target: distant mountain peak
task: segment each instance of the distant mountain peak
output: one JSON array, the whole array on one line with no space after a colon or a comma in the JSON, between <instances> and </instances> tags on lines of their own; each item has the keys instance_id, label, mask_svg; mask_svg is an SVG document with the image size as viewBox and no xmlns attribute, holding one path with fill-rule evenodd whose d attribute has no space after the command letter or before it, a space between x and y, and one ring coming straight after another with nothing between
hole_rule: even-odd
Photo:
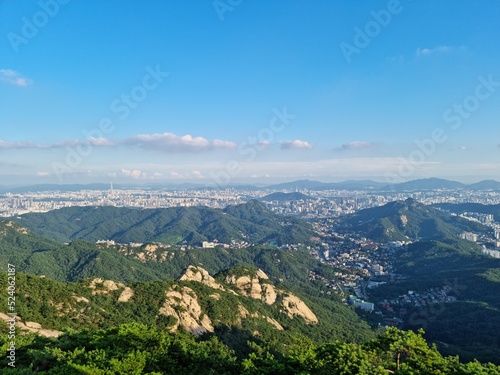
<instances>
[{"instance_id":1,"label":"distant mountain peak","mask_svg":"<svg viewBox=\"0 0 500 375\"><path fill-rule=\"evenodd\" d=\"M474 232L479 231L485 232L489 229L481 225L459 217L450 215L423 204L417 200L412 198L390 202L382 206L365 209L351 215L346 216L342 221L352 230L364 233L365 236L377 242L384 242L398 240L404 241L418 239L430 239L447 237L457 238L458 234L463 231L470 231Z\"/></svg>"}]
</instances>

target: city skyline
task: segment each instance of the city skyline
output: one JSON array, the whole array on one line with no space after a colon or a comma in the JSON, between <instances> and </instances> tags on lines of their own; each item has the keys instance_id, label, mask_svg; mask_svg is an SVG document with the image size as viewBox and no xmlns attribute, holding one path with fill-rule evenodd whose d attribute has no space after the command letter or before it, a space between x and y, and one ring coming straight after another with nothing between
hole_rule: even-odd
<instances>
[{"instance_id":1,"label":"city skyline","mask_svg":"<svg viewBox=\"0 0 500 375\"><path fill-rule=\"evenodd\" d=\"M435 176L470 183L500 177L500 141L498 134L500 72L498 51L500 4L495 2L421 3L404 0L318 3L313 7L305 1L275 3L236 1L182 2L122 2L119 7L111 3L43 0L27 2L5 1L0 4L0 97L0 112L4 125L0 137L1 185L59 183L169 183L196 182L201 184L266 183L304 179L331 181L366 179L391 183Z\"/></svg>"}]
</instances>

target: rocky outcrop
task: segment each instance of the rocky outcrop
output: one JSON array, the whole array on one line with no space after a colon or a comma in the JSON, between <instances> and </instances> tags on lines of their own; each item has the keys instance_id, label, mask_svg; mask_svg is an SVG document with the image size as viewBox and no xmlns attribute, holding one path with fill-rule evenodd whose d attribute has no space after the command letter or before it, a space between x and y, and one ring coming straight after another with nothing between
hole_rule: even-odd
<instances>
[{"instance_id":1,"label":"rocky outcrop","mask_svg":"<svg viewBox=\"0 0 500 375\"><path fill-rule=\"evenodd\" d=\"M160 248L158 245L150 243L148 243L142 247L143 250L147 252L154 252Z\"/></svg>"},{"instance_id":2,"label":"rocky outcrop","mask_svg":"<svg viewBox=\"0 0 500 375\"><path fill-rule=\"evenodd\" d=\"M202 310L196 294L191 288L184 287L177 290L171 289L166 292L166 300L164 304L160 309L160 314L177 318L177 322L171 330L172 331L177 330L179 326L196 335L200 335L207 332L213 332L214 330L211 320L206 314L202 314Z\"/></svg>"},{"instance_id":3,"label":"rocky outcrop","mask_svg":"<svg viewBox=\"0 0 500 375\"><path fill-rule=\"evenodd\" d=\"M245 318L250 315L249 311L243 306L242 305L238 305L238 314L239 318Z\"/></svg>"},{"instance_id":4,"label":"rocky outcrop","mask_svg":"<svg viewBox=\"0 0 500 375\"><path fill-rule=\"evenodd\" d=\"M246 275L238 277L234 275L226 276L226 283L234 285L244 294L249 297L255 299L262 299L262 287L258 277L251 277Z\"/></svg>"},{"instance_id":5,"label":"rocky outcrop","mask_svg":"<svg viewBox=\"0 0 500 375\"><path fill-rule=\"evenodd\" d=\"M57 337L63 334L63 332L54 330L43 329L42 324L35 322L23 322L16 317L16 321L15 325L23 332L30 333L35 333L41 336L48 337ZM0 313L0 319L4 320L7 324L12 317L4 313Z\"/></svg>"},{"instance_id":6,"label":"rocky outcrop","mask_svg":"<svg viewBox=\"0 0 500 375\"><path fill-rule=\"evenodd\" d=\"M282 303L283 307L288 316L292 318L295 316L299 316L303 317L306 322L315 324L319 322L316 316L302 300L296 296L288 292L288 295L284 295Z\"/></svg>"},{"instance_id":7,"label":"rocky outcrop","mask_svg":"<svg viewBox=\"0 0 500 375\"><path fill-rule=\"evenodd\" d=\"M190 265L186 270L179 280L186 281L197 281L202 283L212 288L216 289L225 290L225 288L219 283L204 269L200 267L197 267Z\"/></svg>"},{"instance_id":8,"label":"rocky outcrop","mask_svg":"<svg viewBox=\"0 0 500 375\"><path fill-rule=\"evenodd\" d=\"M316 316L302 300L296 296L283 290L278 289L268 282L269 278L262 270L257 270L254 275L245 275L237 277L236 275L228 275L225 280L228 284L233 285L245 295L251 298L260 300L269 305L273 305L277 302L278 295L283 295L282 307L284 312L291 318L301 315L308 324L315 324L319 322Z\"/></svg>"},{"instance_id":9,"label":"rocky outcrop","mask_svg":"<svg viewBox=\"0 0 500 375\"><path fill-rule=\"evenodd\" d=\"M17 232L23 234L28 234L29 232L26 228L12 221L4 221L0 222L0 235L2 236L7 235L8 231L12 229L7 228L11 228ZM2 224L4 225L2 227L1 223Z\"/></svg>"},{"instance_id":10,"label":"rocky outcrop","mask_svg":"<svg viewBox=\"0 0 500 375\"><path fill-rule=\"evenodd\" d=\"M265 272L260 269L259 268L256 272L256 276L261 279L268 280L269 280L269 277L264 273Z\"/></svg>"},{"instance_id":11,"label":"rocky outcrop","mask_svg":"<svg viewBox=\"0 0 500 375\"><path fill-rule=\"evenodd\" d=\"M93 295L100 294L108 294L112 291L116 290L120 288L125 288L125 285L121 283L116 283L115 281L109 280L105 280L101 278L96 278L90 281L89 288L93 289L92 293Z\"/></svg>"},{"instance_id":12,"label":"rocky outcrop","mask_svg":"<svg viewBox=\"0 0 500 375\"><path fill-rule=\"evenodd\" d=\"M8 227L11 227L15 229L18 233L24 234L28 234L29 232L27 228L23 227L16 223L12 221L8 221L4 224Z\"/></svg>"},{"instance_id":13,"label":"rocky outcrop","mask_svg":"<svg viewBox=\"0 0 500 375\"><path fill-rule=\"evenodd\" d=\"M229 273L223 281L230 286L225 286L215 280L207 271L200 267L189 266L180 279L184 281L196 281L215 289L259 300L268 305L275 306L282 312L292 319L297 316L301 316L308 325L318 323L318 318L302 300L293 294L277 288L269 281L269 277L262 270L250 271L246 274L241 274L241 272L237 275ZM171 290L166 294L171 300L166 302L162 310L163 314L178 317L178 323L174 330L181 325L189 331L195 333L204 333L207 325L203 325L197 306L197 301L185 293ZM237 321L241 323L241 319L250 318L264 319L278 329L282 330L283 326L276 320L256 312L250 313L247 308L240 304L237 313ZM217 301L221 299L221 292L207 296ZM179 312L179 308L187 310L188 314ZM211 323L208 330L213 330ZM185 288L193 293L190 288ZM238 293L230 288L233 287ZM277 300L281 301L278 306ZM191 310L187 308L191 305Z\"/></svg>"},{"instance_id":14,"label":"rocky outcrop","mask_svg":"<svg viewBox=\"0 0 500 375\"><path fill-rule=\"evenodd\" d=\"M129 287L125 287L118 299L118 302L128 302L134 295L134 290Z\"/></svg>"},{"instance_id":15,"label":"rocky outcrop","mask_svg":"<svg viewBox=\"0 0 500 375\"><path fill-rule=\"evenodd\" d=\"M407 225L408 221L408 217L407 219L406 215L401 215L400 217L400 221L403 227Z\"/></svg>"},{"instance_id":16,"label":"rocky outcrop","mask_svg":"<svg viewBox=\"0 0 500 375\"><path fill-rule=\"evenodd\" d=\"M271 324L276 327L276 329L281 331L284 330L284 329L279 322L276 321L276 320L269 317L266 317L267 322Z\"/></svg>"},{"instance_id":17,"label":"rocky outcrop","mask_svg":"<svg viewBox=\"0 0 500 375\"><path fill-rule=\"evenodd\" d=\"M275 303L277 298L277 292L273 285L266 283L262 285L262 295L261 300L266 303L266 304L271 305Z\"/></svg>"},{"instance_id":18,"label":"rocky outcrop","mask_svg":"<svg viewBox=\"0 0 500 375\"><path fill-rule=\"evenodd\" d=\"M119 302L128 302L134 294L133 290L122 283L117 282L110 280L105 280L101 278L95 278L89 283L89 288L93 289L92 295L102 294L106 295L115 290L123 289L118 299ZM83 297L79 297L73 296L79 301L84 301L88 303L87 299Z\"/></svg>"},{"instance_id":19,"label":"rocky outcrop","mask_svg":"<svg viewBox=\"0 0 500 375\"><path fill-rule=\"evenodd\" d=\"M86 298L81 296L77 296L75 295L72 297L78 302L83 302L88 304L90 301Z\"/></svg>"},{"instance_id":20,"label":"rocky outcrop","mask_svg":"<svg viewBox=\"0 0 500 375\"><path fill-rule=\"evenodd\" d=\"M276 299L276 293L273 286L268 283L263 283L262 280L269 280L268 276L260 269L255 272L255 275L245 275L241 276L231 275L226 276L225 282L228 284L233 285L245 295L251 298L261 300L268 304L273 304Z\"/></svg>"}]
</instances>

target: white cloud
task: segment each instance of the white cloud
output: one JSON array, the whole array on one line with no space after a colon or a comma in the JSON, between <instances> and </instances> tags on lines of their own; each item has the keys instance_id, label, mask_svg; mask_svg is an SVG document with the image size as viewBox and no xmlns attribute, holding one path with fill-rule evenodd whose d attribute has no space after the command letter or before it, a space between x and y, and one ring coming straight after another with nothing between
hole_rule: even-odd
<instances>
[{"instance_id":1,"label":"white cloud","mask_svg":"<svg viewBox=\"0 0 500 375\"><path fill-rule=\"evenodd\" d=\"M192 171L192 175L197 178L204 178L203 174L199 171L195 170L196 171Z\"/></svg>"},{"instance_id":2,"label":"white cloud","mask_svg":"<svg viewBox=\"0 0 500 375\"><path fill-rule=\"evenodd\" d=\"M358 150L371 148L375 146L376 145L374 142L354 141L353 142L347 143L335 148L334 150Z\"/></svg>"},{"instance_id":3,"label":"white cloud","mask_svg":"<svg viewBox=\"0 0 500 375\"><path fill-rule=\"evenodd\" d=\"M216 139L211 142L213 147L213 148L224 149L233 149L237 146L236 143L229 141L225 141L217 139Z\"/></svg>"},{"instance_id":4,"label":"white cloud","mask_svg":"<svg viewBox=\"0 0 500 375\"><path fill-rule=\"evenodd\" d=\"M48 172L42 171L38 171L40 172L36 172L36 176L42 177L46 177L50 175Z\"/></svg>"},{"instance_id":5,"label":"white cloud","mask_svg":"<svg viewBox=\"0 0 500 375\"><path fill-rule=\"evenodd\" d=\"M266 141L260 141L256 144L258 145L260 150L263 150L269 147L270 146L270 142Z\"/></svg>"},{"instance_id":6,"label":"white cloud","mask_svg":"<svg viewBox=\"0 0 500 375\"><path fill-rule=\"evenodd\" d=\"M437 54L444 54L453 52L458 51L465 51L467 47L460 46L462 47L455 47L449 46L442 45L431 48L418 48L416 51L416 56L419 57L424 57Z\"/></svg>"},{"instance_id":7,"label":"white cloud","mask_svg":"<svg viewBox=\"0 0 500 375\"><path fill-rule=\"evenodd\" d=\"M31 85L33 82L29 79L24 77L19 73L13 70L7 69L0 69L0 81L1 81L20 87L25 87Z\"/></svg>"},{"instance_id":8,"label":"white cloud","mask_svg":"<svg viewBox=\"0 0 500 375\"><path fill-rule=\"evenodd\" d=\"M154 134L141 134L128 139L122 142L125 145L141 147L141 148L159 150L166 152L198 152L206 150L221 149L233 149L237 146L234 142L219 140L217 139L210 141L202 137L195 137L188 135L179 136L172 133L166 133L160 134L156 133Z\"/></svg>"},{"instance_id":9,"label":"white cloud","mask_svg":"<svg viewBox=\"0 0 500 375\"><path fill-rule=\"evenodd\" d=\"M33 143L28 141L18 142L11 142L4 140L0 139L0 149L17 149L32 148L36 148L34 144Z\"/></svg>"},{"instance_id":10,"label":"white cloud","mask_svg":"<svg viewBox=\"0 0 500 375\"><path fill-rule=\"evenodd\" d=\"M121 171L122 175L126 177L130 177L134 179L140 179L148 177L146 173L136 169L132 170L126 169L122 169Z\"/></svg>"},{"instance_id":11,"label":"white cloud","mask_svg":"<svg viewBox=\"0 0 500 375\"><path fill-rule=\"evenodd\" d=\"M114 144L111 140L104 138L89 138L86 140L65 140L52 143L35 143L31 141L21 141L13 142L0 139L0 149L49 149L70 147L74 147L80 145L87 145L89 144L96 147L101 146L113 146Z\"/></svg>"},{"instance_id":12,"label":"white cloud","mask_svg":"<svg viewBox=\"0 0 500 375\"><path fill-rule=\"evenodd\" d=\"M238 146L234 142L217 139L211 141L201 137L194 137L190 135L178 136L172 133L164 133L162 134L140 134L124 140L113 140L102 137L90 137L84 140L66 140L49 143L35 143L31 141L12 142L0 139L0 149L47 149L83 146L106 147L129 146L152 150L157 150L167 152L198 152L222 149L234 149Z\"/></svg>"},{"instance_id":13,"label":"white cloud","mask_svg":"<svg viewBox=\"0 0 500 375\"><path fill-rule=\"evenodd\" d=\"M289 141L284 141L280 142L280 147L282 150L291 149L311 149L313 145L306 141L300 140L291 140Z\"/></svg>"},{"instance_id":14,"label":"white cloud","mask_svg":"<svg viewBox=\"0 0 500 375\"><path fill-rule=\"evenodd\" d=\"M113 146L114 144L114 142L106 138L102 137L89 137L87 140L91 145L96 146Z\"/></svg>"}]
</instances>

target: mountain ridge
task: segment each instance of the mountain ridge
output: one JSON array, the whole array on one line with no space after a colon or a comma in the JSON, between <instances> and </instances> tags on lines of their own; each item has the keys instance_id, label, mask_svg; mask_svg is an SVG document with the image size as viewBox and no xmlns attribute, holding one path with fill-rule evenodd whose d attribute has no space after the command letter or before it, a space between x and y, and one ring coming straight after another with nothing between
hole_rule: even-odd
<instances>
[{"instance_id":1,"label":"mountain ridge","mask_svg":"<svg viewBox=\"0 0 500 375\"><path fill-rule=\"evenodd\" d=\"M483 225L459 217L453 216L421 203L412 198L401 201L390 202L382 206L364 209L339 219L339 225L346 231L362 232L369 238L377 242L402 241L413 241L417 239L436 239L444 237L457 237L463 231L472 231L491 232L491 229Z\"/></svg>"},{"instance_id":2,"label":"mountain ridge","mask_svg":"<svg viewBox=\"0 0 500 375\"><path fill-rule=\"evenodd\" d=\"M244 241L257 244L275 243L277 245L309 242L314 233L309 223L296 218L281 216L273 213L257 200L252 200L246 203L221 209L216 209L205 207L181 207L158 209L143 209L120 207L69 207L43 213L29 213L13 219L29 229L47 237L63 242L82 239L94 242L100 240L113 240L120 243L138 242L142 243L155 241L170 244L184 243L200 246L203 241L217 241L221 243L231 243L231 241Z\"/></svg>"}]
</instances>

